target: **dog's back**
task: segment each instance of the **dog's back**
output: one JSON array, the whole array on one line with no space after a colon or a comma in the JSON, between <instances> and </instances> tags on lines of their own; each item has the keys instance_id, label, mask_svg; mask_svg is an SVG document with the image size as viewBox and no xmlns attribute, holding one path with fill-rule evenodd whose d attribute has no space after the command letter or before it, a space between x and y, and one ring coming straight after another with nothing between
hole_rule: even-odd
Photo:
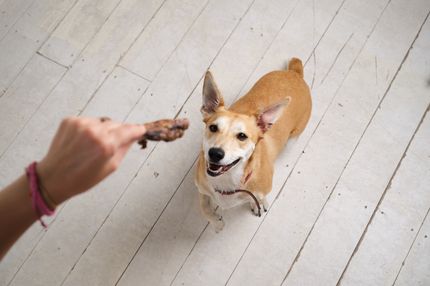
<instances>
[{"instance_id":1,"label":"dog's back","mask_svg":"<svg viewBox=\"0 0 430 286\"><path fill-rule=\"evenodd\" d=\"M311 100L310 91L306 83L303 78L303 66L301 61L294 57L289 63L288 70L271 72L262 77L252 88L249 92L233 104L229 109L234 112L242 113L252 115L258 114L269 107L278 104L283 101L287 102L286 107L279 119L275 123L268 131L265 136L270 137L271 141L271 148L276 157L283 148L290 135L296 135L301 133L305 127L309 119L311 111Z\"/></svg>"}]
</instances>

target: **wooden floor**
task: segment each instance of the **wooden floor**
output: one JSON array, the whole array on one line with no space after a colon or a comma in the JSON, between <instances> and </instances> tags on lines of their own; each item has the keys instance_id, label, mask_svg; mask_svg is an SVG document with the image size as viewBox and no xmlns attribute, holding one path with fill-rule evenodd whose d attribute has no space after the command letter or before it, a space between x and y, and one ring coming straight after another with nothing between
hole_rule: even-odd
<instances>
[{"instance_id":1,"label":"wooden floor","mask_svg":"<svg viewBox=\"0 0 430 286\"><path fill-rule=\"evenodd\" d=\"M67 115L109 116L117 120L138 123L168 117L189 117L192 124L185 137L171 144L151 144L144 152L134 147L117 173L88 193L71 200L58 209L45 232L38 223L32 226L0 264L0 285L358 285L430 285L430 25L428 0L30 0L0 0L0 188L22 173L28 163L43 156L61 119ZM227 102L231 103L267 71L283 68L291 56L300 57L305 64L305 79L312 88L313 114L305 132L290 142L276 164L269 211L260 218L253 216L246 205L223 213L227 226L217 235L199 213L197 190L193 183L194 166L201 142L203 127L200 114L202 78L208 67L212 72Z\"/></svg>"}]
</instances>

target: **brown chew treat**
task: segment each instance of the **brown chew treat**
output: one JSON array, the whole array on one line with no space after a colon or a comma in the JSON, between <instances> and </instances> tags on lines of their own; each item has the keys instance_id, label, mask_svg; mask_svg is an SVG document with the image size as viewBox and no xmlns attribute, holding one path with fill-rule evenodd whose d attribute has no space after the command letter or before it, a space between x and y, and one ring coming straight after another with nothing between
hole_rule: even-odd
<instances>
[{"instance_id":1,"label":"brown chew treat","mask_svg":"<svg viewBox=\"0 0 430 286\"><path fill-rule=\"evenodd\" d=\"M185 130L189 127L189 123L188 119L165 119L143 124L146 128L146 132L138 142L141 146L143 150L147 145L147 140L156 141L163 141L167 142L172 141L183 136Z\"/></svg>"}]
</instances>

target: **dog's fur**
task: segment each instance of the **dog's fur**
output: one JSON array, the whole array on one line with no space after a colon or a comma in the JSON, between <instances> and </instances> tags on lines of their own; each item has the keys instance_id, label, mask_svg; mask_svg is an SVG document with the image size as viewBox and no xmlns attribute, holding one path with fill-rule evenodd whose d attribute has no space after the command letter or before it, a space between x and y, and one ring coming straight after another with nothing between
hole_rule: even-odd
<instances>
[{"instance_id":1,"label":"dog's fur","mask_svg":"<svg viewBox=\"0 0 430 286\"><path fill-rule=\"evenodd\" d=\"M266 210L268 206L265 197L272 189L273 165L277 157L284 147L289 137L300 134L304 129L309 119L311 112L311 100L310 91L303 78L303 65L299 59L293 58L289 63L287 70L270 72L261 78L248 93L233 104L230 108L226 108L222 97L209 71L206 73L203 90L203 105L201 109L206 127L203 143L203 147L199 157L195 181L199 191L201 209L203 214L215 228L217 232L223 228L224 224L220 215L216 214L214 209L211 205L211 200L223 209L229 208L249 201L254 212L257 208L251 197L243 193L237 193L230 195L224 195L219 192L232 192L238 189L246 189L255 195ZM221 148L225 156L217 162L213 162L214 154L211 158L208 152L211 148L219 153Z\"/></svg>"}]
</instances>

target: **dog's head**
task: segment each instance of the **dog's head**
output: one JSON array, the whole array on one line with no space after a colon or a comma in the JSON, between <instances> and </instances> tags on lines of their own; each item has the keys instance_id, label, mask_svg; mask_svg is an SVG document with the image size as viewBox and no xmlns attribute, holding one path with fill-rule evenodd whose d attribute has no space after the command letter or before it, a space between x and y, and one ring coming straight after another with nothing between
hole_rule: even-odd
<instances>
[{"instance_id":1,"label":"dog's head","mask_svg":"<svg viewBox=\"0 0 430 286\"><path fill-rule=\"evenodd\" d=\"M203 150L205 159L207 163L207 173L214 177L224 174L240 162L246 162L251 156L259 140L281 114L286 103L281 103L270 107L254 115L243 114L230 111L224 107L224 101L216 85L210 72L208 71L205 77L203 89L203 104L201 110L206 127L203 143Z\"/></svg>"}]
</instances>

